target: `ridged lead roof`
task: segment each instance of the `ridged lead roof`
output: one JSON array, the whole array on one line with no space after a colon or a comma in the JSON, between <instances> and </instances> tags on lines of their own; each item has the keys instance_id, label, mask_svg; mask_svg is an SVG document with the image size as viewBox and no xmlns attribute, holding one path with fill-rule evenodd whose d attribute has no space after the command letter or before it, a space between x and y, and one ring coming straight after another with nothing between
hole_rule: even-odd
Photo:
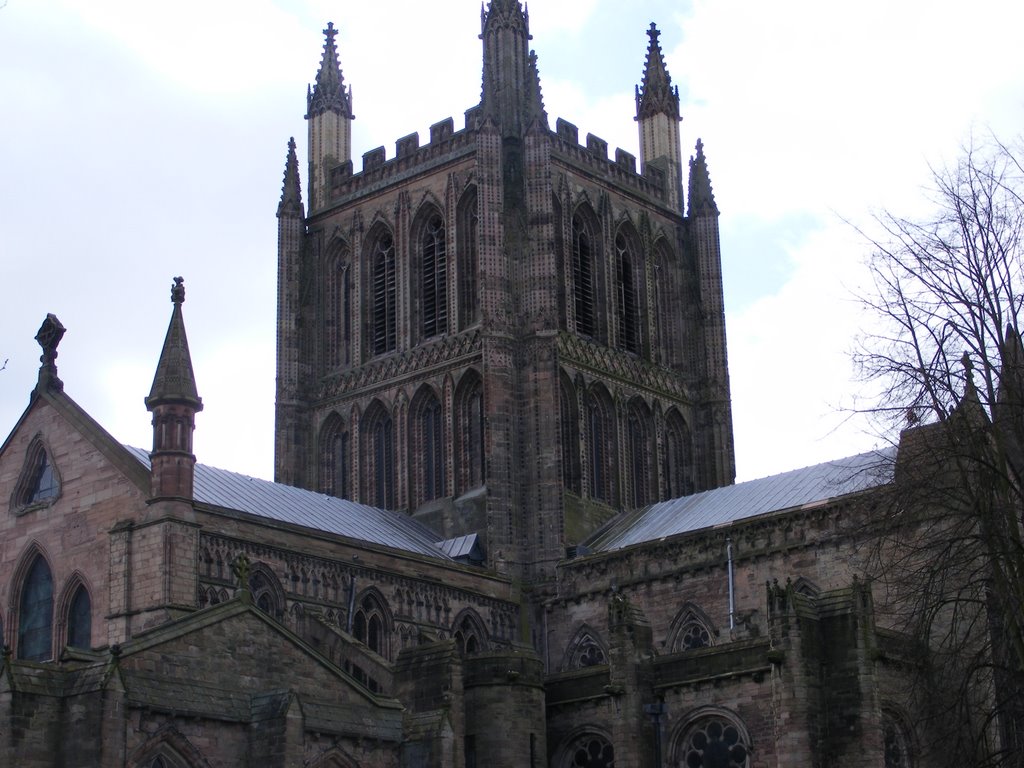
<instances>
[{"instance_id":1,"label":"ridged lead roof","mask_svg":"<svg viewBox=\"0 0 1024 768\"><path fill-rule=\"evenodd\" d=\"M447 561L452 560L435 544L436 535L426 527L406 515L307 490L272 482L201 464L195 464L194 497L197 503L238 511L277 521L309 528L349 538ZM150 465L149 453L142 449L125 446L148 469Z\"/></svg>"},{"instance_id":2,"label":"ridged lead roof","mask_svg":"<svg viewBox=\"0 0 1024 768\"><path fill-rule=\"evenodd\" d=\"M707 491L689 496L656 503L645 508L623 514L584 544L592 552L608 551L755 517L822 503L826 501L888 483L892 477L894 448L865 453L772 476Z\"/></svg>"}]
</instances>

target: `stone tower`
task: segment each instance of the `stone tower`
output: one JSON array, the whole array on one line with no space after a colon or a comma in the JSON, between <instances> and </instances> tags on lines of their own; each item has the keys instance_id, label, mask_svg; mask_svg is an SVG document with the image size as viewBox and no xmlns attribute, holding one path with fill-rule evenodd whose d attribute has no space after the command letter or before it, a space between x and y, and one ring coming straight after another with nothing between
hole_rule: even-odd
<instances>
[{"instance_id":1,"label":"stone tower","mask_svg":"<svg viewBox=\"0 0 1024 768\"><path fill-rule=\"evenodd\" d=\"M309 98L310 146L309 210L303 211L294 142L289 144L279 218L278 373L276 480L407 512L435 529L438 540L475 535L489 566L542 587L575 545L618 511L733 482L734 470L717 217L702 146L690 164L690 208L684 216L678 92L672 86L653 24L637 105L642 162L619 148L610 159L606 142L591 133L581 145L576 127L560 118L552 131L543 104L536 56L529 48L529 18L518 0L492 0L481 15L482 97L457 132L452 117L433 124L426 145L414 134L398 139L391 159L383 146L365 153L358 174L349 158L350 94L343 89L333 26L328 24L323 59Z\"/></svg>"}]
</instances>

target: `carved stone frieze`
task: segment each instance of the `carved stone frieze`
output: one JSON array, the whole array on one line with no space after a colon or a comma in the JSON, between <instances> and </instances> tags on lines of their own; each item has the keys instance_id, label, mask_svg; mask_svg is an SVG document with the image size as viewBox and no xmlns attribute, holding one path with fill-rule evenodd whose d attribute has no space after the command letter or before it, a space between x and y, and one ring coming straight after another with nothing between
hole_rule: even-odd
<instances>
[{"instance_id":1,"label":"carved stone frieze","mask_svg":"<svg viewBox=\"0 0 1024 768\"><path fill-rule=\"evenodd\" d=\"M693 403L696 399L696 392L681 379L679 374L671 369L656 365L625 352L596 344L571 333L561 332L558 337L558 353L561 361L627 383L630 388L648 391L680 402Z\"/></svg>"},{"instance_id":2,"label":"carved stone frieze","mask_svg":"<svg viewBox=\"0 0 1024 768\"><path fill-rule=\"evenodd\" d=\"M324 379L316 398L322 401L357 392L364 392L378 386L393 386L404 378L413 375L419 377L462 365L482 350L482 340L479 327L424 344L405 351L389 355Z\"/></svg>"}]
</instances>

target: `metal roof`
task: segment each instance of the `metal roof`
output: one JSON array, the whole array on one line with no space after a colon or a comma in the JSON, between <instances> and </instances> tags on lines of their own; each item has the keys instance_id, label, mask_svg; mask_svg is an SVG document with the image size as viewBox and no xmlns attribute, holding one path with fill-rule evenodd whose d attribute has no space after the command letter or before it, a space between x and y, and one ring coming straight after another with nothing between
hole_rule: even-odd
<instances>
[{"instance_id":1,"label":"metal roof","mask_svg":"<svg viewBox=\"0 0 1024 768\"><path fill-rule=\"evenodd\" d=\"M428 528L406 515L307 490L268 481L197 463L195 467L194 498L197 503L243 512L260 517L304 527L447 561L452 560L435 543L436 535ZM125 446L148 470L151 464L146 450Z\"/></svg>"},{"instance_id":2,"label":"metal roof","mask_svg":"<svg viewBox=\"0 0 1024 768\"><path fill-rule=\"evenodd\" d=\"M891 482L895 449L887 449L858 455L662 502L622 514L590 538L584 545L593 552L617 550L632 545L820 503Z\"/></svg>"}]
</instances>

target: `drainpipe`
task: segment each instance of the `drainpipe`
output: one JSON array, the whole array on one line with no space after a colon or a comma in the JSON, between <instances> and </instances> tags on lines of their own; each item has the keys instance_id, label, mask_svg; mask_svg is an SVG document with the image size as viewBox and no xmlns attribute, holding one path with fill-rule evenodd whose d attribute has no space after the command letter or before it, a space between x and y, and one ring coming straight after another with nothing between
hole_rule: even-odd
<instances>
[{"instance_id":1,"label":"drainpipe","mask_svg":"<svg viewBox=\"0 0 1024 768\"><path fill-rule=\"evenodd\" d=\"M726 541L727 547L728 596L729 618L729 626L731 632L735 627L735 597L734 576L733 555L731 538L727 537Z\"/></svg>"}]
</instances>

